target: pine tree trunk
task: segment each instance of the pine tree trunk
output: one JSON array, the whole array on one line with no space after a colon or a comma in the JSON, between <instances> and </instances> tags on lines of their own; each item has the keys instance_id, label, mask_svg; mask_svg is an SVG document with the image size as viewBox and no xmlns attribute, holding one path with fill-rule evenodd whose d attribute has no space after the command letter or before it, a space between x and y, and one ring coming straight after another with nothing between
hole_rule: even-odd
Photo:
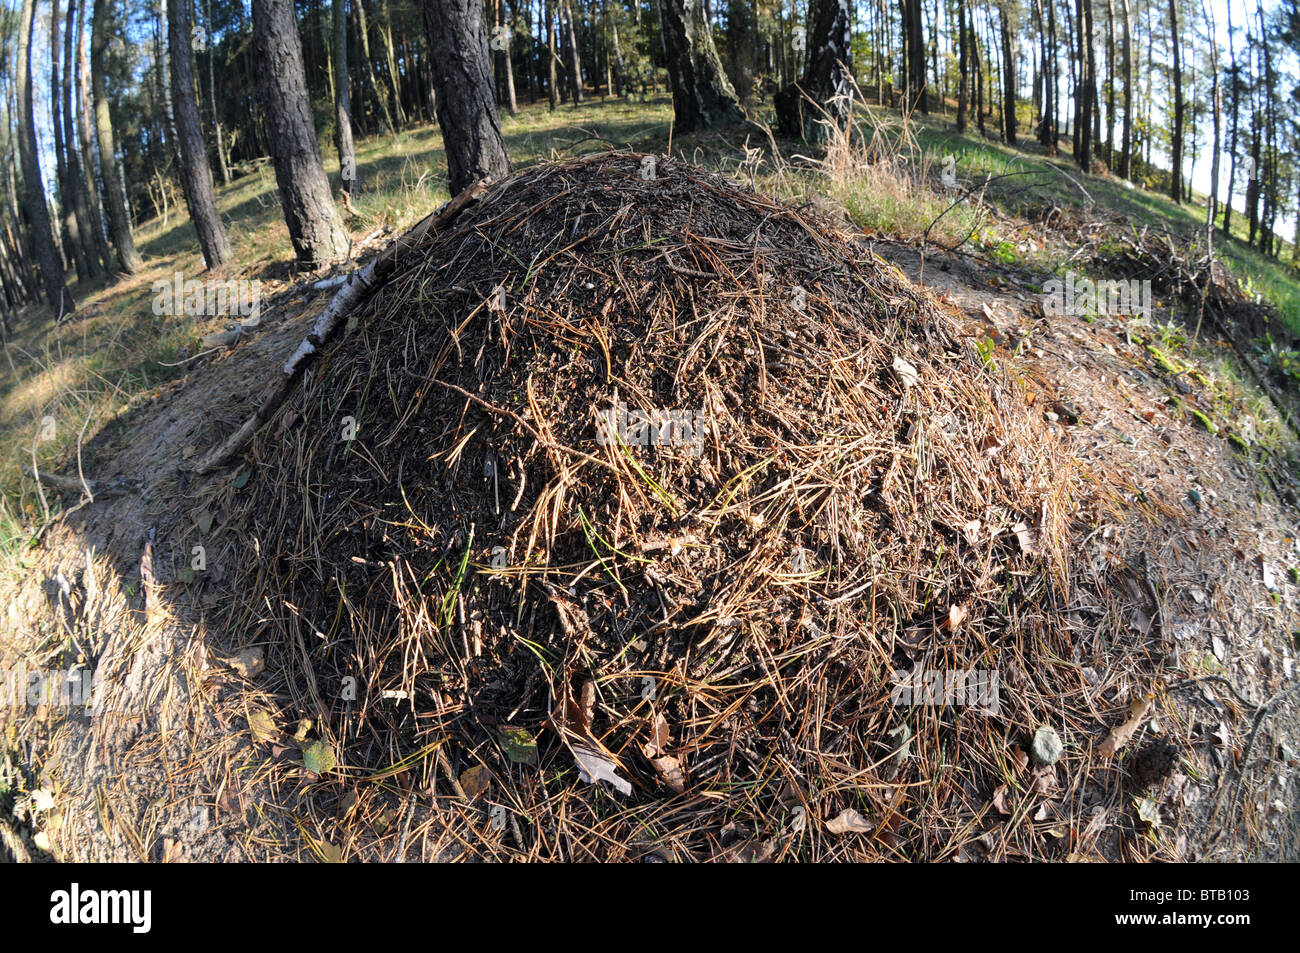
<instances>
[{"instance_id":1,"label":"pine tree trunk","mask_svg":"<svg viewBox=\"0 0 1300 953\"><path fill-rule=\"evenodd\" d=\"M61 97L61 117L67 177L67 191L63 198L65 203L71 205L76 224L78 241L86 262L87 276L93 279L103 273L94 234L90 210L89 191L81 162L72 93L74 76L74 38L76 34L76 0L69 0L64 28L64 40L62 73L58 89Z\"/></svg>"},{"instance_id":2,"label":"pine tree trunk","mask_svg":"<svg viewBox=\"0 0 1300 953\"><path fill-rule=\"evenodd\" d=\"M64 275L50 220L39 163L35 130L31 64L33 23L35 16L35 0L23 0L20 14L19 37L14 77L19 108L18 127L20 159L23 173L24 205L32 237L32 243L46 298L58 316L74 309L64 281Z\"/></svg>"},{"instance_id":3,"label":"pine tree trunk","mask_svg":"<svg viewBox=\"0 0 1300 953\"><path fill-rule=\"evenodd\" d=\"M482 7L478 0L421 0L426 34L431 51L438 103L438 116L448 161L449 189L454 196L482 177L500 178L509 172L509 163L496 106L489 66L489 51Z\"/></svg>"},{"instance_id":4,"label":"pine tree trunk","mask_svg":"<svg viewBox=\"0 0 1300 953\"><path fill-rule=\"evenodd\" d=\"M956 129L959 134L964 134L967 128L968 91L969 79L968 81L969 68L966 11L966 0L957 0L959 57L958 62L958 101L956 119Z\"/></svg>"},{"instance_id":5,"label":"pine tree trunk","mask_svg":"<svg viewBox=\"0 0 1300 953\"><path fill-rule=\"evenodd\" d=\"M78 21L76 39L76 64L75 83L77 126L88 196L93 245L104 269L112 269L112 255L105 232L105 218L97 182L96 169L96 155L91 126L88 89L89 70L84 40L88 6L91 0L83 0L78 9Z\"/></svg>"},{"instance_id":6,"label":"pine tree trunk","mask_svg":"<svg viewBox=\"0 0 1300 953\"><path fill-rule=\"evenodd\" d=\"M684 133L742 122L744 115L715 48L702 0L659 0L662 39L673 95L676 128Z\"/></svg>"},{"instance_id":7,"label":"pine tree trunk","mask_svg":"<svg viewBox=\"0 0 1300 953\"><path fill-rule=\"evenodd\" d=\"M1177 0L1169 0L1168 7L1170 19L1171 51L1172 57L1172 77L1174 108L1173 127L1171 131L1171 148L1170 167L1171 171L1170 196L1175 202L1181 204L1183 197L1183 168L1184 107L1181 66L1181 51L1182 37L1180 36L1177 15Z\"/></svg>"},{"instance_id":8,"label":"pine tree trunk","mask_svg":"<svg viewBox=\"0 0 1300 953\"><path fill-rule=\"evenodd\" d=\"M1123 105L1124 113L1122 132L1119 174L1122 179L1132 180L1133 134L1133 79L1131 37L1131 13L1129 5L1130 0L1121 0L1122 32L1122 50L1124 66L1124 101Z\"/></svg>"},{"instance_id":9,"label":"pine tree trunk","mask_svg":"<svg viewBox=\"0 0 1300 953\"><path fill-rule=\"evenodd\" d=\"M106 86L105 59L108 42L108 0L94 0L92 28L91 71L96 130L99 148L101 172L104 184L103 192L111 240L116 250L120 269L127 274L134 274L143 268L143 262L134 244L125 197L125 187L120 166L117 160L115 143Z\"/></svg>"},{"instance_id":10,"label":"pine tree trunk","mask_svg":"<svg viewBox=\"0 0 1300 953\"><path fill-rule=\"evenodd\" d=\"M577 31L574 19L572 4L567 0L562 0L562 10L567 19L567 42L570 55L569 80L572 102L575 107L583 102L583 83L580 52L577 40Z\"/></svg>"},{"instance_id":11,"label":"pine tree trunk","mask_svg":"<svg viewBox=\"0 0 1300 953\"><path fill-rule=\"evenodd\" d=\"M780 91L774 99L780 129L783 135L813 141L825 141L831 123L842 130L847 129L851 115L852 97L851 7L850 0L812 0L809 12L809 28L805 69L801 81Z\"/></svg>"},{"instance_id":12,"label":"pine tree trunk","mask_svg":"<svg viewBox=\"0 0 1300 953\"><path fill-rule=\"evenodd\" d=\"M197 101L192 44L192 0L168 0L168 30L174 124L177 132L177 146L181 164L181 179L186 200L207 268L217 268L234 256L216 205L212 175L205 147Z\"/></svg>"},{"instance_id":13,"label":"pine tree trunk","mask_svg":"<svg viewBox=\"0 0 1300 953\"><path fill-rule=\"evenodd\" d=\"M50 22L51 53L50 90L51 124L53 128L56 165L56 177L62 214L62 228L67 255L74 262L79 281L91 277L90 264L82 234L81 223L76 214L74 198L77 188L70 176L65 135L66 124L63 116L61 91L63 74L61 70L60 17L58 0L53 0Z\"/></svg>"},{"instance_id":14,"label":"pine tree trunk","mask_svg":"<svg viewBox=\"0 0 1300 953\"><path fill-rule=\"evenodd\" d=\"M339 160L342 189L351 195L355 193L357 176L355 152L353 137L347 54L347 0L332 0L334 32L333 43L333 67L335 78L335 142Z\"/></svg>"},{"instance_id":15,"label":"pine tree trunk","mask_svg":"<svg viewBox=\"0 0 1300 953\"><path fill-rule=\"evenodd\" d=\"M346 257L349 245L323 169L304 74L301 46L294 17L293 0L252 0L253 34L257 58L259 98L266 122L281 204L297 259L309 268Z\"/></svg>"},{"instance_id":16,"label":"pine tree trunk","mask_svg":"<svg viewBox=\"0 0 1300 953\"><path fill-rule=\"evenodd\" d=\"M1017 140L1016 90L1017 86L1016 69L1016 46L1008 6L1004 3L999 7L1001 38L1003 57L1003 100L1004 140L1011 145L1015 145Z\"/></svg>"}]
</instances>

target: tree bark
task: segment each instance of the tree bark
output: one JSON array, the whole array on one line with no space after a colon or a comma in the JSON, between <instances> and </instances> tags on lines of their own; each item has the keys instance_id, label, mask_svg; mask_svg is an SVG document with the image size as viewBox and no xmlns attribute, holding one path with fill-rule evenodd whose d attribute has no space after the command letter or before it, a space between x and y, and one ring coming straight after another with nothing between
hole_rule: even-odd
<instances>
[{"instance_id":1,"label":"tree bark","mask_svg":"<svg viewBox=\"0 0 1300 953\"><path fill-rule=\"evenodd\" d=\"M1131 35L1131 13L1128 0L1121 0L1122 32L1122 48L1124 76L1124 107L1119 174L1125 180L1132 180L1133 128L1133 82Z\"/></svg>"},{"instance_id":2,"label":"tree bark","mask_svg":"<svg viewBox=\"0 0 1300 953\"><path fill-rule=\"evenodd\" d=\"M19 38L14 76L19 107L18 128L20 159L23 173L24 205L32 235L32 242L46 297L58 316L74 309L65 285L64 275L50 220L39 162L35 132L31 61L31 43L35 13L35 0L23 0L20 15Z\"/></svg>"},{"instance_id":3,"label":"tree bark","mask_svg":"<svg viewBox=\"0 0 1300 953\"><path fill-rule=\"evenodd\" d=\"M1004 140L1011 145L1015 145L1017 140L1016 90L1017 86L1016 69L1016 49L1010 10L1005 2L999 6L1001 39L1003 55L1003 102Z\"/></svg>"},{"instance_id":4,"label":"tree bark","mask_svg":"<svg viewBox=\"0 0 1300 953\"><path fill-rule=\"evenodd\" d=\"M1184 112L1181 66L1181 50L1182 38L1179 33L1177 14L1177 0L1169 0L1168 6L1170 22L1174 108L1173 127L1171 133L1171 171L1170 196L1176 204L1181 204L1183 198L1182 191L1183 182L1182 171L1183 160Z\"/></svg>"},{"instance_id":5,"label":"tree bark","mask_svg":"<svg viewBox=\"0 0 1300 953\"><path fill-rule=\"evenodd\" d=\"M335 142L338 154L343 191L353 195L356 190L356 164L352 125L350 89L347 54L347 0L333 0L334 46L333 61L335 96Z\"/></svg>"},{"instance_id":6,"label":"tree bark","mask_svg":"<svg viewBox=\"0 0 1300 953\"><path fill-rule=\"evenodd\" d=\"M448 162L449 187L452 194L457 194L482 177L497 179L509 173L509 162L497 111L489 65L489 51L482 7L478 0L421 0L426 35L431 51L438 105L437 112Z\"/></svg>"},{"instance_id":7,"label":"tree bark","mask_svg":"<svg viewBox=\"0 0 1300 953\"><path fill-rule=\"evenodd\" d=\"M828 124L846 131L851 117L852 98L851 5L850 0L812 0L809 12L809 28L805 69L801 81L780 91L774 99L780 130L785 136L823 142L830 132Z\"/></svg>"},{"instance_id":8,"label":"tree bark","mask_svg":"<svg viewBox=\"0 0 1300 953\"><path fill-rule=\"evenodd\" d=\"M662 39L673 95L675 123L679 131L688 132L743 122L744 116L733 88L725 73L715 47L702 0L659 0Z\"/></svg>"},{"instance_id":9,"label":"tree bark","mask_svg":"<svg viewBox=\"0 0 1300 953\"><path fill-rule=\"evenodd\" d=\"M93 245L104 269L112 269L112 255L105 233L105 218L97 184L95 150L92 132L88 90L89 69L84 40L89 0L83 0L78 8L75 83L77 126L89 206Z\"/></svg>"},{"instance_id":10,"label":"tree bark","mask_svg":"<svg viewBox=\"0 0 1300 953\"><path fill-rule=\"evenodd\" d=\"M213 180L203 137L197 101L192 44L192 0L168 0L168 31L174 125L177 133L177 147L181 162L181 179L186 200L207 268L217 268L234 256L216 204Z\"/></svg>"},{"instance_id":11,"label":"tree bark","mask_svg":"<svg viewBox=\"0 0 1300 953\"><path fill-rule=\"evenodd\" d=\"M50 21L51 56L50 89L51 124L53 128L57 183L63 220L63 232L67 255L74 262L79 281L92 277L80 220L76 213L76 200L77 186L70 177L67 144L65 136L66 125L62 108L63 71L61 71L60 16L58 0L53 0Z\"/></svg>"},{"instance_id":12,"label":"tree bark","mask_svg":"<svg viewBox=\"0 0 1300 953\"><path fill-rule=\"evenodd\" d=\"M117 253L119 266L124 273L133 274L142 269L143 262L133 242L124 194L124 183L117 157L106 87L105 62L108 40L108 5L111 0L93 0L91 70L96 130L99 147L101 172L104 182L104 201L106 206L110 236Z\"/></svg>"},{"instance_id":13,"label":"tree bark","mask_svg":"<svg viewBox=\"0 0 1300 953\"><path fill-rule=\"evenodd\" d=\"M348 251L348 240L331 197L329 185L323 169L304 74L301 47L294 16L293 0L252 0L253 33L258 63L258 92L266 122L281 204L298 261L309 267L344 258Z\"/></svg>"}]
</instances>

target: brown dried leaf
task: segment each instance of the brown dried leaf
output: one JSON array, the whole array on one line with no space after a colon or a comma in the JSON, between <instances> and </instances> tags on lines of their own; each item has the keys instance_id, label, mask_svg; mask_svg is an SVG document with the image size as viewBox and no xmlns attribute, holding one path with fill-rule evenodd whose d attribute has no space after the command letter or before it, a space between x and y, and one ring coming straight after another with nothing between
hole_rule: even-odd
<instances>
[{"instance_id":1,"label":"brown dried leaf","mask_svg":"<svg viewBox=\"0 0 1300 953\"><path fill-rule=\"evenodd\" d=\"M1097 750L1103 759L1110 759L1130 740L1146 717L1153 703L1153 696L1147 695L1132 701L1128 711L1128 716L1125 722L1113 730Z\"/></svg>"},{"instance_id":2,"label":"brown dried leaf","mask_svg":"<svg viewBox=\"0 0 1300 953\"><path fill-rule=\"evenodd\" d=\"M485 765L475 765L462 772L459 779L460 785L469 799L473 800L486 791L490 782L490 773Z\"/></svg>"},{"instance_id":3,"label":"brown dried leaf","mask_svg":"<svg viewBox=\"0 0 1300 953\"><path fill-rule=\"evenodd\" d=\"M826 822L826 827L829 832L834 834L855 833L869 833L875 828L857 811L850 808L843 811L834 818Z\"/></svg>"},{"instance_id":4,"label":"brown dried leaf","mask_svg":"<svg viewBox=\"0 0 1300 953\"><path fill-rule=\"evenodd\" d=\"M1007 803L1007 798L1009 791L1009 785L1004 783L995 790L993 796L993 803L996 810L1003 815L1009 815L1011 811Z\"/></svg>"}]
</instances>

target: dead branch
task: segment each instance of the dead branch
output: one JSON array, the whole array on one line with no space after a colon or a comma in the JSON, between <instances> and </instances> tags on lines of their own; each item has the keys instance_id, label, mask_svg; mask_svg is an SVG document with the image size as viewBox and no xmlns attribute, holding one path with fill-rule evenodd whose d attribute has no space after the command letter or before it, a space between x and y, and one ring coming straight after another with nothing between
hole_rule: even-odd
<instances>
[{"instance_id":1,"label":"dead branch","mask_svg":"<svg viewBox=\"0 0 1300 953\"><path fill-rule=\"evenodd\" d=\"M418 244L430 233L443 230L467 207L479 199L486 190L490 180L484 178L471 185L392 243L367 265L351 273L318 318L312 329L286 361L280 374L267 385L255 411L233 434L202 458L192 469L198 473L210 472L226 465L275 413L294 389L304 369L334 336L347 317L366 301L396 272L399 259L403 251Z\"/></svg>"}]
</instances>

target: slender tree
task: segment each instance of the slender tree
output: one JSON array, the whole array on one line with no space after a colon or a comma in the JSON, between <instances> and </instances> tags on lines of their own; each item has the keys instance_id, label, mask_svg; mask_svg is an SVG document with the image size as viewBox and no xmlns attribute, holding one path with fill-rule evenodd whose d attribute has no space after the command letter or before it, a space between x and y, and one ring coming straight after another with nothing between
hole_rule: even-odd
<instances>
[{"instance_id":1,"label":"slender tree","mask_svg":"<svg viewBox=\"0 0 1300 953\"><path fill-rule=\"evenodd\" d=\"M15 73L16 94L19 105L18 130L20 159L22 167L24 192L24 206L46 298L59 316L75 309L65 285L64 274L49 216L36 142L32 82L32 39L36 0L24 0L20 13L19 36Z\"/></svg>"},{"instance_id":2,"label":"slender tree","mask_svg":"<svg viewBox=\"0 0 1300 953\"><path fill-rule=\"evenodd\" d=\"M335 98L335 142L338 154L343 191L352 194L356 188L356 161L352 127L351 101L347 51L347 0L332 0L334 29L333 46L333 59Z\"/></svg>"},{"instance_id":3,"label":"slender tree","mask_svg":"<svg viewBox=\"0 0 1300 953\"><path fill-rule=\"evenodd\" d=\"M143 262L134 244L126 205L124 180L117 156L106 83L106 61L109 38L109 0L93 0L91 69L96 131L99 149L101 171L104 181L104 201L107 213L110 236L117 253L119 267L125 274L133 274L143 268Z\"/></svg>"},{"instance_id":4,"label":"slender tree","mask_svg":"<svg viewBox=\"0 0 1300 953\"><path fill-rule=\"evenodd\" d=\"M1170 167L1171 171L1170 196L1176 204L1183 201L1183 161L1185 108L1183 96L1181 58L1182 38L1179 31L1177 8L1177 0L1169 0L1168 4L1172 67L1171 77L1173 100L1173 126L1171 132L1171 144Z\"/></svg>"},{"instance_id":5,"label":"slender tree","mask_svg":"<svg viewBox=\"0 0 1300 953\"><path fill-rule=\"evenodd\" d=\"M509 161L497 111L489 65L489 50L482 6L477 0L421 0L426 36L431 53L437 95L439 124L442 131L448 163L450 189L454 195L483 177L499 178L509 172Z\"/></svg>"},{"instance_id":6,"label":"slender tree","mask_svg":"<svg viewBox=\"0 0 1300 953\"><path fill-rule=\"evenodd\" d=\"M350 248L323 169L306 84L302 56L302 49L294 16L293 0L252 0L253 37L257 55L257 87L266 125L283 213L298 261L309 267L344 258Z\"/></svg>"},{"instance_id":7,"label":"slender tree","mask_svg":"<svg viewBox=\"0 0 1300 953\"><path fill-rule=\"evenodd\" d=\"M205 262L209 269L218 267L234 256L216 204L213 180L202 133L197 97L192 44L193 36L193 0L168 0L168 30L173 110L183 190Z\"/></svg>"}]
</instances>

